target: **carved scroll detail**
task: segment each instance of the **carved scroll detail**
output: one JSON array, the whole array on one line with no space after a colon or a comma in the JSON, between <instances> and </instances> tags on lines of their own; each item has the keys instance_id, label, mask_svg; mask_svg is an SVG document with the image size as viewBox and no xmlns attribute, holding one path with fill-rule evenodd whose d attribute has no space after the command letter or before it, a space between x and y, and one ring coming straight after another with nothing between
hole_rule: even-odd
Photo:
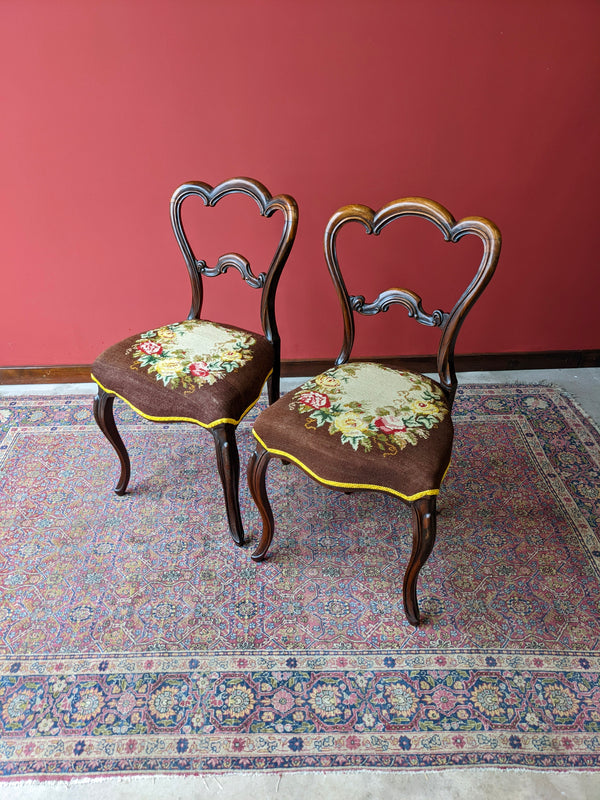
<instances>
[{"instance_id":1,"label":"carved scroll detail","mask_svg":"<svg viewBox=\"0 0 600 800\"><path fill-rule=\"evenodd\" d=\"M358 313L369 316L388 311L389 307L394 304L399 304L407 309L409 317L415 318L417 322L432 327L443 327L449 318L449 314L437 308L432 314L427 314L422 307L422 298L409 290L397 289L391 289L383 292L371 303L367 303L363 295L350 296L349 300L352 309Z\"/></svg>"},{"instance_id":2,"label":"carved scroll detail","mask_svg":"<svg viewBox=\"0 0 600 800\"><path fill-rule=\"evenodd\" d=\"M255 276L247 259L239 254L232 253L221 255L214 267L208 267L205 261L199 260L195 262L199 273L207 277L214 277L226 273L230 267L236 269L240 274L245 282L253 288L261 288L265 285L266 277L266 273L262 272Z\"/></svg>"}]
</instances>

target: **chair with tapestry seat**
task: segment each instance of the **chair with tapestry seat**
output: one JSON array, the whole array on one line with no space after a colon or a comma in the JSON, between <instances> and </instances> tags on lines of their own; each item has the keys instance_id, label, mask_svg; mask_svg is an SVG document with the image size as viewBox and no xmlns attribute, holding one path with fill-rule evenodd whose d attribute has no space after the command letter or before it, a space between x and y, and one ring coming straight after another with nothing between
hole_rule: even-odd
<instances>
[{"instance_id":1,"label":"chair with tapestry seat","mask_svg":"<svg viewBox=\"0 0 600 800\"><path fill-rule=\"evenodd\" d=\"M248 467L249 488L263 520L262 536L251 558L258 562L265 557L273 537L274 517L266 490L267 467L272 457L296 464L320 484L349 493L358 490L375 490L391 494L412 507L413 527L412 550L403 580L403 602L407 620L416 627L421 620L417 597L417 578L433 547L436 534L436 497L450 463L453 440L452 407L457 387L454 359L455 342L465 317L493 275L500 254L501 236L493 222L475 216L456 221L444 207L428 199L409 197L390 203L376 213L364 205L343 206L329 221L325 235L325 258L341 305L344 327L343 345L334 367L304 383L263 411L254 424L256 448ZM436 225L447 242L456 242L470 233L483 242L483 254L476 274L450 312L435 310L431 314L424 311L420 296L406 289L394 288L384 291L370 304L361 296L350 296L339 268L336 241L341 228L352 221L363 225L367 233L379 234L390 222L406 216L422 218ZM349 361L355 337L355 313L370 316L386 310L393 304L399 304L420 324L441 329L437 358L438 380L373 361Z\"/></svg>"},{"instance_id":2,"label":"chair with tapestry seat","mask_svg":"<svg viewBox=\"0 0 600 800\"><path fill-rule=\"evenodd\" d=\"M280 276L293 244L297 230L298 212L295 200L287 195L272 196L260 182L246 178L233 178L214 187L202 182L189 182L178 187L171 199L171 224L188 269L192 292L191 309L187 318L130 336L105 350L93 363L92 377L99 387L93 408L96 422L118 455L121 467L120 476L114 491L119 495L125 494L130 477L130 459L114 421L113 406L115 397L122 399L144 418L159 422L189 422L209 430L214 437L218 469L224 492L229 530L237 545L245 543L239 503L239 459L236 438L236 426L257 401L266 381L270 404L279 397L280 371L280 343L275 314L275 295ZM182 203L192 195L201 198L205 207L214 207L222 198L235 194L245 195L255 201L262 217L270 217L278 210L282 215L282 234L268 270L255 276L247 259L237 253L228 253L219 257L214 268L196 258L182 223ZM246 284L261 291L260 308L262 334L202 319L203 277L216 277L230 268L238 270Z\"/></svg>"}]
</instances>

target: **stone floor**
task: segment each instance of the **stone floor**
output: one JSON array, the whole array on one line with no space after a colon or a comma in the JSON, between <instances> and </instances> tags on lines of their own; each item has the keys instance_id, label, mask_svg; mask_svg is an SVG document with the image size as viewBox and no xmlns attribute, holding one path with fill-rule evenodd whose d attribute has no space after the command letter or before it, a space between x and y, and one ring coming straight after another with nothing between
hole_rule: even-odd
<instances>
[{"instance_id":1,"label":"stone floor","mask_svg":"<svg viewBox=\"0 0 600 800\"><path fill-rule=\"evenodd\" d=\"M494 799L501 797L507 800L596 800L600 797L600 773L558 772L490 769L452 769L434 772L381 772L321 773L307 772L275 774L240 773L199 776L166 776L131 778L98 778L89 780L0 783L0 800L105 800L225 800L247 800L250 796L262 800L335 800L340 797L346 800L433 800ZM465 373L458 376L461 383L544 383L563 386L588 414L600 425L600 367L577 370L553 370ZM94 384L0 386L0 397L24 394L94 393ZM286 379L282 387L285 392L295 387L301 380Z\"/></svg>"}]
</instances>

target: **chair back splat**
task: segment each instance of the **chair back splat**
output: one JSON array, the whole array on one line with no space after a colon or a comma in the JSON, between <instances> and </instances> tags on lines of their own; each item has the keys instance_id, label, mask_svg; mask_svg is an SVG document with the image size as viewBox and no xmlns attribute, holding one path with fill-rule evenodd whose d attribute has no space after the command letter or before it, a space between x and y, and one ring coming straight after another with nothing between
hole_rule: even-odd
<instances>
[{"instance_id":1,"label":"chair back splat","mask_svg":"<svg viewBox=\"0 0 600 800\"><path fill-rule=\"evenodd\" d=\"M230 534L238 545L245 543L239 504L239 459L235 434L236 426L257 401L266 381L270 404L279 397L280 371L280 339L275 318L275 295L282 270L288 258L296 236L298 212L295 200L288 195L272 196L263 184L249 178L240 177L227 180L214 187L202 182L188 182L177 188L171 199L171 224L186 264L191 284L192 302L187 318L134 335L108 348L93 362L92 377L99 387L94 406L95 419L120 459L121 473L114 492L125 494L130 477L130 459L114 421L113 404L116 397L125 401L134 411L152 421L193 423L210 430L215 441L216 461L223 488ZM196 258L184 229L181 216L182 204L190 195L202 198L205 207L214 207L222 198L234 194L245 195L256 202L261 216L270 217L279 210L283 218L282 234L274 255L266 270L255 275L246 257L236 253L222 254L213 268ZM262 334L202 319L203 277L217 277L231 268L237 270L247 285L261 291L260 312Z\"/></svg>"},{"instance_id":2,"label":"chair back splat","mask_svg":"<svg viewBox=\"0 0 600 800\"><path fill-rule=\"evenodd\" d=\"M457 223L447 209L435 202L418 196L393 201L376 212L364 205L346 205L332 216L326 228L324 245L326 262L340 302L344 331L342 348L333 368L316 376L263 411L256 420L253 431L257 445L248 469L249 488L263 519L263 532L252 557L256 562L265 558L273 537L274 519L266 489L266 470L272 457L294 462L320 484L349 493L358 490L375 490L392 494L412 507L412 551L404 574L403 605L407 620L415 626L422 622L417 600L417 578L434 546L436 534L436 499L450 463L454 434L451 413L457 387L454 357L456 339L465 317L490 280L497 265L501 246L501 234L493 223L481 217L467 217ZM359 222L368 234L378 235L389 223L403 217L418 217L435 224L447 242L456 242L470 233L480 239L484 250L475 275L451 310L425 311L420 296L405 288L388 288L368 303L363 295L349 295L339 264L336 244L339 231L349 222ZM437 356L438 381L415 372L392 368L376 361L350 361L355 335L355 312L370 317L394 305L400 305L420 324L441 330Z\"/></svg>"},{"instance_id":3,"label":"chair back splat","mask_svg":"<svg viewBox=\"0 0 600 800\"><path fill-rule=\"evenodd\" d=\"M406 308L410 317L423 325L440 328L441 334L437 357L437 368L441 385L452 402L458 385L454 365L454 349L458 334L467 314L490 280L495 270L501 248L501 237L496 225L481 217L468 217L457 223L447 209L433 201L418 197L409 197L390 203L377 212L364 205L347 205L333 215L326 228L324 248L326 261L341 305L344 327L344 338L341 351L335 362L337 366L349 360L355 337L354 312L369 316L388 310L391 305L400 304ZM389 223L403 216L421 217L430 221L438 227L447 242L456 242L469 233L477 236L483 241L483 254L476 274L450 313L438 309L429 314L424 311L420 296L407 289L389 289L382 292L372 303L367 303L363 295L349 296L338 262L336 242L340 229L352 220L361 223L368 234L378 235Z\"/></svg>"}]
</instances>

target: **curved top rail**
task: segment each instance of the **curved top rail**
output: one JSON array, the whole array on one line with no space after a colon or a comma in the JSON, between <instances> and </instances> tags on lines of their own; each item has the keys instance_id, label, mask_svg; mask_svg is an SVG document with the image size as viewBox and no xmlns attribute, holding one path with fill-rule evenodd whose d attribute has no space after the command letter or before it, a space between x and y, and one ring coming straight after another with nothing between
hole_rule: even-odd
<instances>
[{"instance_id":1,"label":"curved top rail","mask_svg":"<svg viewBox=\"0 0 600 800\"><path fill-rule=\"evenodd\" d=\"M188 318L200 318L203 296L202 276L212 277L225 273L229 267L235 268L249 286L263 289L261 301L261 320L265 334L271 341L278 341L278 337L274 311L274 295L281 271L288 257L296 235L298 218L298 209L295 200L288 195L273 196L262 183L247 177L236 177L212 186L202 181L189 181L179 186L172 195L170 205L172 227L187 266L192 289L192 303ZM182 204L189 196L199 196L206 207L214 207L222 198L234 194L243 194L253 199L258 206L261 216L270 217L278 210L282 212L284 219L283 231L274 256L267 271L254 275L247 260L239 254L227 253L219 258L215 267L208 267L205 261L196 258L184 229L181 217Z\"/></svg>"},{"instance_id":2,"label":"curved top rail","mask_svg":"<svg viewBox=\"0 0 600 800\"><path fill-rule=\"evenodd\" d=\"M468 312L493 275L500 253L502 235L494 223L482 217L467 217L457 222L449 211L439 203L422 197L406 197L388 203L377 212L365 205L353 204L342 207L332 216L326 228L324 242L325 258L341 305L344 325L344 340L335 365L343 363L349 359L355 337L354 312L370 315L385 311L393 304L400 304L408 310L409 315L422 324L440 327L441 335L437 361L441 385L452 400L456 390L456 377L454 367L454 347L458 333ZM429 315L423 310L420 296L406 289L393 288L383 291L372 303L367 303L362 295L349 296L339 265L337 251L337 237L342 227L350 222L359 222L368 234L378 235L392 221L405 216L427 219L437 227L447 242L456 242L466 235L474 235L482 240L484 252L475 275L450 313L438 309Z\"/></svg>"}]
</instances>

